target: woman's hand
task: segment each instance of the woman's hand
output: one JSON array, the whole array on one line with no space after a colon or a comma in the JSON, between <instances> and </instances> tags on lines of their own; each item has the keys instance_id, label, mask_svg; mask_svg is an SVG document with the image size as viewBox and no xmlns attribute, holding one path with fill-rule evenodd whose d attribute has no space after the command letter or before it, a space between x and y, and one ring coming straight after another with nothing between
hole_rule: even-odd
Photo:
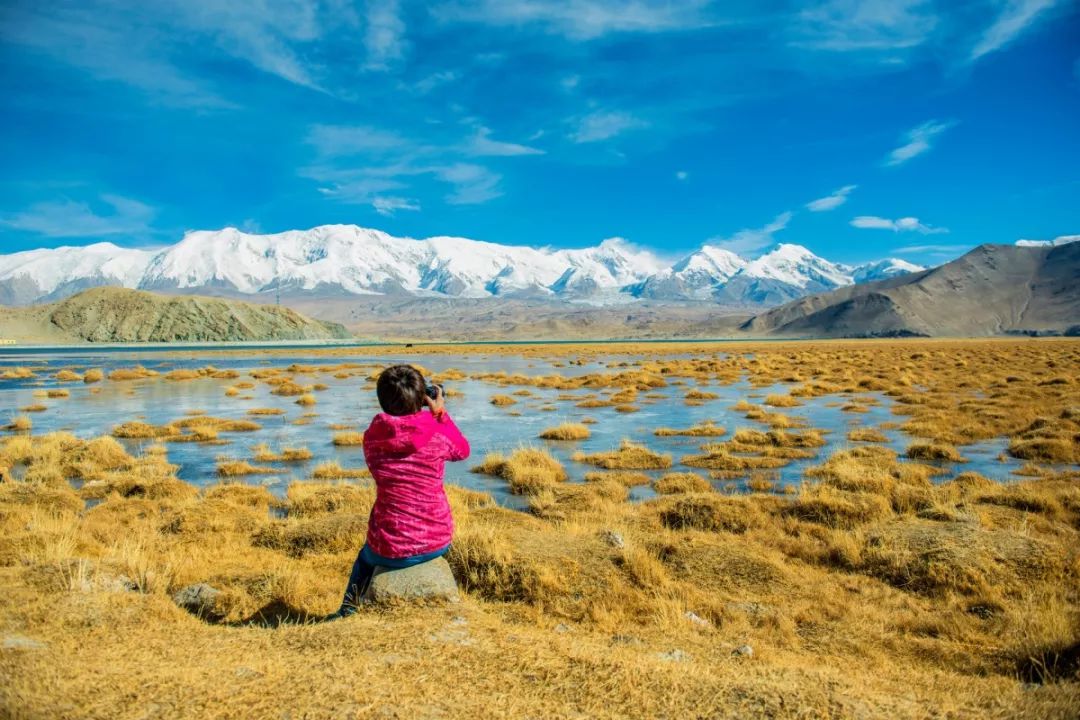
<instances>
[{"instance_id":1,"label":"woman's hand","mask_svg":"<svg viewBox=\"0 0 1080 720\"><path fill-rule=\"evenodd\" d=\"M424 399L432 414L437 418L441 417L445 412L445 405L443 391L441 385L435 385L436 391L436 396L434 400L425 395Z\"/></svg>"}]
</instances>

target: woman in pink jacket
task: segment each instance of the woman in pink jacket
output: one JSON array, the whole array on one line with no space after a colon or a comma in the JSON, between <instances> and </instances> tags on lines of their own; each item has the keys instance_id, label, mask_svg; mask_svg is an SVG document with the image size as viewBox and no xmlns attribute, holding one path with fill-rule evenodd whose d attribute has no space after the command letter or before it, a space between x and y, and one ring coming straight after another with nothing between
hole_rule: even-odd
<instances>
[{"instance_id":1,"label":"woman in pink jacket","mask_svg":"<svg viewBox=\"0 0 1080 720\"><path fill-rule=\"evenodd\" d=\"M366 542L361 549L353 566L338 616L346 616L354 613L377 567L404 568L444 555L449 549L454 527L450 508L443 485L445 461L460 461L470 456L469 444L446 411L441 387L435 386L431 394L421 373L409 365L395 365L384 370L377 380L377 395L383 412L376 415L364 435L363 454L376 483L376 499L369 518Z\"/></svg>"}]
</instances>

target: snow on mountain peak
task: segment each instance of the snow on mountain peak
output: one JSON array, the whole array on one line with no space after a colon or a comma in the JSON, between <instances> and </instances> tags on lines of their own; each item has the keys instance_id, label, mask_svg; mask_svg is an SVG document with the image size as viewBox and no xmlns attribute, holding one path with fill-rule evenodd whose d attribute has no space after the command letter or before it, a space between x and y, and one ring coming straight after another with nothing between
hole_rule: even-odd
<instances>
[{"instance_id":1,"label":"snow on mountain peak","mask_svg":"<svg viewBox=\"0 0 1080 720\"><path fill-rule=\"evenodd\" d=\"M792 244L779 244L769 251L747 264L742 273L749 277L773 280L803 288L815 283L829 287L836 287L852 284L853 279L845 266L830 262L816 255L803 246Z\"/></svg>"},{"instance_id":2,"label":"snow on mountain peak","mask_svg":"<svg viewBox=\"0 0 1080 720\"><path fill-rule=\"evenodd\" d=\"M22 304L70 294L88 286L105 284L156 290L213 288L250 295L282 288L297 292L341 292L358 295L385 294L476 298L515 294L609 301L643 298L663 300L702 299L737 302L776 302L804 294L922 269L901 260L890 259L851 268L822 259L801 245L779 244L751 261L718 246L706 245L670 266L652 252L619 237L608 238L592 248L560 249L513 246L449 236L414 239L351 225L327 225L272 234L251 234L232 227L214 231L190 231L176 244L158 251L121 248L108 243L0 255L0 302Z\"/></svg>"}]
</instances>

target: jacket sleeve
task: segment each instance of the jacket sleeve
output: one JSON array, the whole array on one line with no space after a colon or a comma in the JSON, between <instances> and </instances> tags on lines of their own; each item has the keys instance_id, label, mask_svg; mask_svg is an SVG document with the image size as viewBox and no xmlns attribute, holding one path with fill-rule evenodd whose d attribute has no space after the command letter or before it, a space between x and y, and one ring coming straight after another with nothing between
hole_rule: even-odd
<instances>
[{"instance_id":1,"label":"jacket sleeve","mask_svg":"<svg viewBox=\"0 0 1080 720\"><path fill-rule=\"evenodd\" d=\"M440 433L446 437L449 442L449 448L447 460L452 461L460 461L468 458L470 454L470 446L468 441L463 435L454 422L448 413L444 411L440 418L437 421Z\"/></svg>"}]
</instances>

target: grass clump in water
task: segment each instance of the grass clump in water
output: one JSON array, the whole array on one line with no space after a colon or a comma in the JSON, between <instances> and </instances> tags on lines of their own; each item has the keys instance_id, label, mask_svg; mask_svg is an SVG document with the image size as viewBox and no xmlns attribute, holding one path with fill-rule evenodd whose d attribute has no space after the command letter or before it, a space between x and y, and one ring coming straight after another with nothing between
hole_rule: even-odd
<instances>
[{"instance_id":1,"label":"grass clump in water","mask_svg":"<svg viewBox=\"0 0 1080 720\"><path fill-rule=\"evenodd\" d=\"M586 439L591 436L591 432L586 425L579 423L570 423L568 422L542 431L539 436L541 439L569 441Z\"/></svg>"},{"instance_id":2,"label":"grass clump in water","mask_svg":"<svg viewBox=\"0 0 1080 720\"><path fill-rule=\"evenodd\" d=\"M575 453L572 459L576 462L591 464L606 469L640 470L647 469L665 469L670 467L672 463L671 456L655 452L642 445L636 444L628 440L624 440L619 448L611 451L590 454L580 453Z\"/></svg>"}]
</instances>

